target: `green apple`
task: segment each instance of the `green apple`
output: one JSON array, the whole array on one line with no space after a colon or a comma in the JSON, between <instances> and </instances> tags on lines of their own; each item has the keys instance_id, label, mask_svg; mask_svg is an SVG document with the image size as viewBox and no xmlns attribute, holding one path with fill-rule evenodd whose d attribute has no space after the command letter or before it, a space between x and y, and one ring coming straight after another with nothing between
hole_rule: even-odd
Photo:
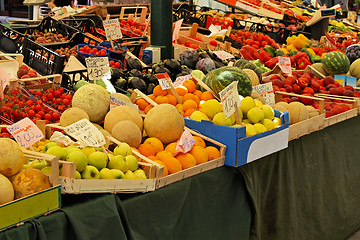
<instances>
[{"instance_id":1,"label":"green apple","mask_svg":"<svg viewBox=\"0 0 360 240\"><path fill-rule=\"evenodd\" d=\"M114 156L114 154L109 153L107 154L109 158L110 161Z\"/></svg>"},{"instance_id":2,"label":"green apple","mask_svg":"<svg viewBox=\"0 0 360 240\"><path fill-rule=\"evenodd\" d=\"M125 157L125 162L127 163L128 167L129 170L134 171L138 168L138 161L136 157L132 155L129 155Z\"/></svg>"},{"instance_id":3,"label":"green apple","mask_svg":"<svg viewBox=\"0 0 360 240\"><path fill-rule=\"evenodd\" d=\"M108 166L111 169L118 169L122 171L122 172L126 172L128 169L128 165L126 161L125 163L125 158L121 155L116 155L109 161Z\"/></svg>"},{"instance_id":4,"label":"green apple","mask_svg":"<svg viewBox=\"0 0 360 240\"><path fill-rule=\"evenodd\" d=\"M137 177L132 171L128 170L125 172L125 179L139 179Z\"/></svg>"},{"instance_id":5,"label":"green apple","mask_svg":"<svg viewBox=\"0 0 360 240\"><path fill-rule=\"evenodd\" d=\"M281 121L280 118L276 117L273 119L273 121L275 125L275 127L277 127L281 125Z\"/></svg>"},{"instance_id":6,"label":"green apple","mask_svg":"<svg viewBox=\"0 0 360 240\"><path fill-rule=\"evenodd\" d=\"M273 119L275 115L274 111L272 107L268 105L263 105L260 107L263 111L265 116L265 118L272 120L273 120Z\"/></svg>"},{"instance_id":7,"label":"green apple","mask_svg":"<svg viewBox=\"0 0 360 240\"><path fill-rule=\"evenodd\" d=\"M88 157L88 164L94 166L99 170L106 167L108 162L108 158L106 154L107 153L99 152L92 152Z\"/></svg>"},{"instance_id":8,"label":"green apple","mask_svg":"<svg viewBox=\"0 0 360 240\"><path fill-rule=\"evenodd\" d=\"M84 147L86 148L82 148L81 151L83 151L84 155L85 154L88 158L90 154L96 152L96 149L92 147Z\"/></svg>"},{"instance_id":9,"label":"green apple","mask_svg":"<svg viewBox=\"0 0 360 240\"><path fill-rule=\"evenodd\" d=\"M242 119L242 123L247 124L251 124L251 121L248 119Z\"/></svg>"},{"instance_id":10,"label":"green apple","mask_svg":"<svg viewBox=\"0 0 360 240\"><path fill-rule=\"evenodd\" d=\"M42 150L43 153L44 151L44 153L49 149L52 147L57 146L59 145L55 142L50 142L46 144L45 144Z\"/></svg>"},{"instance_id":11,"label":"green apple","mask_svg":"<svg viewBox=\"0 0 360 240\"><path fill-rule=\"evenodd\" d=\"M254 107L250 109L247 114L247 118L253 123L258 123L262 121L265 117L265 115L261 108L257 107Z\"/></svg>"},{"instance_id":12,"label":"green apple","mask_svg":"<svg viewBox=\"0 0 360 240\"><path fill-rule=\"evenodd\" d=\"M81 151L73 151L66 157L66 161L70 162L74 162L76 165L76 170L80 172L84 171L88 163L88 160L85 154Z\"/></svg>"},{"instance_id":13,"label":"green apple","mask_svg":"<svg viewBox=\"0 0 360 240\"><path fill-rule=\"evenodd\" d=\"M75 174L75 179L81 179L81 175L79 171L76 171Z\"/></svg>"},{"instance_id":14,"label":"green apple","mask_svg":"<svg viewBox=\"0 0 360 240\"><path fill-rule=\"evenodd\" d=\"M257 133L262 133L267 131L266 127L262 124L260 123L256 123L253 125Z\"/></svg>"},{"instance_id":15,"label":"green apple","mask_svg":"<svg viewBox=\"0 0 360 240\"><path fill-rule=\"evenodd\" d=\"M229 118L226 119L224 114L225 113L221 112L219 113L218 113L214 116L213 121L214 124L225 126L232 126L235 122L235 117L233 113Z\"/></svg>"},{"instance_id":16,"label":"green apple","mask_svg":"<svg viewBox=\"0 0 360 240\"><path fill-rule=\"evenodd\" d=\"M249 96L245 97L245 98L241 100L241 104L240 108L243 114L243 116L246 116L248 111L254 107L256 106L256 104L254 100Z\"/></svg>"},{"instance_id":17,"label":"green apple","mask_svg":"<svg viewBox=\"0 0 360 240\"><path fill-rule=\"evenodd\" d=\"M32 167L28 164L24 164L22 168L22 169L26 170L24 169L28 169Z\"/></svg>"},{"instance_id":18,"label":"green apple","mask_svg":"<svg viewBox=\"0 0 360 240\"><path fill-rule=\"evenodd\" d=\"M123 142L124 143L120 143L117 147L115 147L114 151L114 155L121 155L125 157L132 154L132 150L130 146L127 143Z\"/></svg>"},{"instance_id":19,"label":"green apple","mask_svg":"<svg viewBox=\"0 0 360 240\"><path fill-rule=\"evenodd\" d=\"M103 149L100 147L96 148L96 151L103 152Z\"/></svg>"},{"instance_id":20,"label":"green apple","mask_svg":"<svg viewBox=\"0 0 360 240\"><path fill-rule=\"evenodd\" d=\"M76 146L72 145L70 146L69 146L65 148L67 152L67 154L69 154L74 151L82 151Z\"/></svg>"},{"instance_id":21,"label":"green apple","mask_svg":"<svg viewBox=\"0 0 360 240\"><path fill-rule=\"evenodd\" d=\"M52 167L50 166L45 166L45 167L41 169L41 173L42 172L45 174L51 175L52 173Z\"/></svg>"},{"instance_id":22,"label":"green apple","mask_svg":"<svg viewBox=\"0 0 360 240\"><path fill-rule=\"evenodd\" d=\"M144 171L145 170L139 169L138 169L134 171L134 173L138 179L147 179L147 177Z\"/></svg>"},{"instance_id":23,"label":"green apple","mask_svg":"<svg viewBox=\"0 0 360 240\"><path fill-rule=\"evenodd\" d=\"M259 107L263 106L263 104L260 100L256 99L254 99L255 104L258 108Z\"/></svg>"},{"instance_id":24,"label":"green apple","mask_svg":"<svg viewBox=\"0 0 360 240\"><path fill-rule=\"evenodd\" d=\"M88 165L88 167L87 165L85 169L81 174L81 178L86 179L98 179L100 178L100 174L98 169L96 167Z\"/></svg>"},{"instance_id":25,"label":"green apple","mask_svg":"<svg viewBox=\"0 0 360 240\"><path fill-rule=\"evenodd\" d=\"M111 170L107 168L104 168L100 170L100 179L115 179L114 174Z\"/></svg>"},{"instance_id":26,"label":"green apple","mask_svg":"<svg viewBox=\"0 0 360 240\"><path fill-rule=\"evenodd\" d=\"M66 149L59 146L54 146L52 147L46 151L46 155L47 154L55 156L60 160L65 160L67 155L67 151Z\"/></svg>"},{"instance_id":27,"label":"green apple","mask_svg":"<svg viewBox=\"0 0 360 240\"><path fill-rule=\"evenodd\" d=\"M223 109L220 103L220 102L215 99L210 99L212 100L207 100L207 101L203 103L201 108L200 111L205 114L208 118L213 119L214 116L218 113L223 111Z\"/></svg>"},{"instance_id":28,"label":"green apple","mask_svg":"<svg viewBox=\"0 0 360 240\"><path fill-rule=\"evenodd\" d=\"M246 130L246 135L247 137L250 136L256 135L257 133L254 126L251 124L245 124Z\"/></svg>"},{"instance_id":29,"label":"green apple","mask_svg":"<svg viewBox=\"0 0 360 240\"><path fill-rule=\"evenodd\" d=\"M45 160L35 160L30 163L30 168L34 168L40 170L46 166L47 166L47 164Z\"/></svg>"},{"instance_id":30,"label":"green apple","mask_svg":"<svg viewBox=\"0 0 360 240\"><path fill-rule=\"evenodd\" d=\"M266 128L268 131L269 131L275 128L275 123L271 120L267 118L265 118L262 123Z\"/></svg>"},{"instance_id":31,"label":"green apple","mask_svg":"<svg viewBox=\"0 0 360 240\"><path fill-rule=\"evenodd\" d=\"M117 179L125 179L125 175L121 170L117 169L110 169L113 173L114 174L114 178Z\"/></svg>"}]
</instances>

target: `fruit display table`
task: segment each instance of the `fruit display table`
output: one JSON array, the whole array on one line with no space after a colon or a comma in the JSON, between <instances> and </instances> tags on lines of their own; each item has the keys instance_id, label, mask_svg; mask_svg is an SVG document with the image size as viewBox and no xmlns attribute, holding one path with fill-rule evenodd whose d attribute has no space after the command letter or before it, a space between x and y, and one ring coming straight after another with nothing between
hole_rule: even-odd
<instances>
[{"instance_id":1,"label":"fruit display table","mask_svg":"<svg viewBox=\"0 0 360 240\"><path fill-rule=\"evenodd\" d=\"M0 233L0 239L100 239L181 239L339 239L345 239L358 229L360 222L360 210L357 205L360 194L358 186L360 179L358 172L360 164L357 158L357 145L360 140L360 133L354 130L360 127L360 118L353 118L293 141L291 141L286 149L239 168L221 167L176 183L146 194L99 194L63 195L63 208L55 213L28 222L23 225Z\"/></svg>"}]
</instances>

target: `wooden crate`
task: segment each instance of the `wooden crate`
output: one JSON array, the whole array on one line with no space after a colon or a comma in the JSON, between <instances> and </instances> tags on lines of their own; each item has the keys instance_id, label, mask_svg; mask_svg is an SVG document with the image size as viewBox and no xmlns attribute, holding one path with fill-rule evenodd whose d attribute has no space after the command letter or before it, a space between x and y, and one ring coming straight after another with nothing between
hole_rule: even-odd
<instances>
[{"instance_id":1,"label":"wooden crate","mask_svg":"<svg viewBox=\"0 0 360 240\"><path fill-rule=\"evenodd\" d=\"M25 156L36 159L40 159L45 160L51 162L52 168L52 174L48 177L52 183L53 187L37 193L24 197L2 205L0 205L0 216L2 216L0 219L0 231L4 230L11 227L20 225L24 222L39 216L46 215L54 211L55 211L61 207L61 195L59 181L59 162L56 157L41 153L37 153L27 150L23 150Z\"/></svg>"}]
</instances>

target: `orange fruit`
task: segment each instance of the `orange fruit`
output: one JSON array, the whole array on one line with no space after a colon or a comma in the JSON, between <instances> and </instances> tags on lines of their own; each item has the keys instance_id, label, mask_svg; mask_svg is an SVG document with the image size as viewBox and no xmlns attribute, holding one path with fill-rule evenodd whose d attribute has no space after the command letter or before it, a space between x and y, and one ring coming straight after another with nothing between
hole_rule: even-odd
<instances>
[{"instance_id":1,"label":"orange fruit","mask_svg":"<svg viewBox=\"0 0 360 240\"><path fill-rule=\"evenodd\" d=\"M178 110L183 110L183 104L177 104L176 107Z\"/></svg>"},{"instance_id":2,"label":"orange fruit","mask_svg":"<svg viewBox=\"0 0 360 240\"><path fill-rule=\"evenodd\" d=\"M168 175L168 171L167 167L165 163L159 160L155 160L153 161L163 166L164 167L163 172L162 178L163 177L164 177Z\"/></svg>"},{"instance_id":3,"label":"orange fruit","mask_svg":"<svg viewBox=\"0 0 360 240\"><path fill-rule=\"evenodd\" d=\"M148 95L148 96L151 100L155 101L156 97L154 94L150 94L152 95Z\"/></svg>"},{"instance_id":4,"label":"orange fruit","mask_svg":"<svg viewBox=\"0 0 360 240\"><path fill-rule=\"evenodd\" d=\"M138 146L138 151L143 155L147 157L150 156L155 156L156 153L155 152L153 148L150 144L146 143L142 143L144 144L140 144L139 148Z\"/></svg>"},{"instance_id":5,"label":"orange fruit","mask_svg":"<svg viewBox=\"0 0 360 240\"><path fill-rule=\"evenodd\" d=\"M214 98L211 92L207 91L203 92L200 98L202 100L206 101Z\"/></svg>"},{"instance_id":6,"label":"orange fruit","mask_svg":"<svg viewBox=\"0 0 360 240\"><path fill-rule=\"evenodd\" d=\"M144 143L151 145L155 152L155 154L154 155L164 150L164 147L161 141L157 138L153 137L151 137L147 138L144 142Z\"/></svg>"},{"instance_id":7,"label":"orange fruit","mask_svg":"<svg viewBox=\"0 0 360 240\"><path fill-rule=\"evenodd\" d=\"M142 98L139 99L138 98L135 102L138 106L141 111L142 111L150 104Z\"/></svg>"},{"instance_id":8,"label":"orange fruit","mask_svg":"<svg viewBox=\"0 0 360 240\"><path fill-rule=\"evenodd\" d=\"M217 148L212 146L209 146L204 149L207 151L208 155L208 159L209 161L212 160L220 158L220 152Z\"/></svg>"},{"instance_id":9,"label":"orange fruit","mask_svg":"<svg viewBox=\"0 0 360 240\"><path fill-rule=\"evenodd\" d=\"M193 100L197 103L197 107L200 103L200 99L195 95L191 93L188 93L184 95L183 102L187 101L188 100Z\"/></svg>"},{"instance_id":10,"label":"orange fruit","mask_svg":"<svg viewBox=\"0 0 360 240\"><path fill-rule=\"evenodd\" d=\"M158 152L156 155L157 158L162 161L167 158L172 157L173 157L172 153L171 153L167 151L163 150L163 151Z\"/></svg>"},{"instance_id":11,"label":"orange fruit","mask_svg":"<svg viewBox=\"0 0 360 240\"><path fill-rule=\"evenodd\" d=\"M160 85L158 85L154 87L153 91L153 95L158 96L166 96L168 92L167 90L163 90Z\"/></svg>"},{"instance_id":12,"label":"orange fruit","mask_svg":"<svg viewBox=\"0 0 360 240\"><path fill-rule=\"evenodd\" d=\"M202 92L200 90L196 90L192 93L199 98L200 100L201 98Z\"/></svg>"},{"instance_id":13,"label":"orange fruit","mask_svg":"<svg viewBox=\"0 0 360 240\"><path fill-rule=\"evenodd\" d=\"M196 160L196 164L199 164L204 163L208 161L208 154L205 148L198 146L194 146L190 152L190 153Z\"/></svg>"},{"instance_id":14,"label":"orange fruit","mask_svg":"<svg viewBox=\"0 0 360 240\"><path fill-rule=\"evenodd\" d=\"M193 100L189 99L190 100L186 100L183 104L183 111L185 111L185 112L189 109L196 109L198 108L198 104Z\"/></svg>"},{"instance_id":15,"label":"orange fruit","mask_svg":"<svg viewBox=\"0 0 360 240\"><path fill-rule=\"evenodd\" d=\"M165 96L168 98L169 102L169 104L176 106L177 102L176 98L175 97L175 96L169 94Z\"/></svg>"},{"instance_id":16,"label":"orange fruit","mask_svg":"<svg viewBox=\"0 0 360 240\"><path fill-rule=\"evenodd\" d=\"M154 106L150 104L143 110L146 115Z\"/></svg>"},{"instance_id":17,"label":"orange fruit","mask_svg":"<svg viewBox=\"0 0 360 240\"><path fill-rule=\"evenodd\" d=\"M177 93L181 96L183 96L188 93L188 91L186 87L181 86L179 87L178 87L175 89Z\"/></svg>"},{"instance_id":18,"label":"orange fruit","mask_svg":"<svg viewBox=\"0 0 360 240\"><path fill-rule=\"evenodd\" d=\"M185 112L183 110L179 110L179 112L183 115L181 116L185 117Z\"/></svg>"},{"instance_id":19,"label":"orange fruit","mask_svg":"<svg viewBox=\"0 0 360 240\"><path fill-rule=\"evenodd\" d=\"M186 110L184 114L185 118L186 117L192 116L190 115L195 111L197 110L193 108L190 109Z\"/></svg>"},{"instance_id":20,"label":"orange fruit","mask_svg":"<svg viewBox=\"0 0 360 240\"><path fill-rule=\"evenodd\" d=\"M149 172L149 168L150 170L149 166L147 166L139 164L140 167L141 165L141 167L145 172L147 175ZM149 156L146 158L150 158L149 159L154 161L157 160L159 160L154 156ZM148 162L143 159L141 159L141 162L148 163Z\"/></svg>"},{"instance_id":21,"label":"orange fruit","mask_svg":"<svg viewBox=\"0 0 360 240\"><path fill-rule=\"evenodd\" d=\"M150 158L149 159L154 161L159 159L155 156L149 156L146 158Z\"/></svg>"},{"instance_id":22,"label":"orange fruit","mask_svg":"<svg viewBox=\"0 0 360 240\"><path fill-rule=\"evenodd\" d=\"M186 80L183 84L184 87L186 87L189 93L193 93L195 91L196 85L192 80Z\"/></svg>"},{"instance_id":23,"label":"orange fruit","mask_svg":"<svg viewBox=\"0 0 360 240\"><path fill-rule=\"evenodd\" d=\"M164 96L160 95L162 96L157 96L155 100L156 103L160 104L165 103L169 103L169 99L165 96Z\"/></svg>"},{"instance_id":24,"label":"orange fruit","mask_svg":"<svg viewBox=\"0 0 360 240\"><path fill-rule=\"evenodd\" d=\"M182 170L182 166L181 164L175 157L171 156L172 157L168 157L163 160L162 160L165 164L168 170L168 171L170 174L178 172Z\"/></svg>"},{"instance_id":25,"label":"orange fruit","mask_svg":"<svg viewBox=\"0 0 360 240\"><path fill-rule=\"evenodd\" d=\"M138 161L142 161L141 160L138 156L133 153L132 155L136 157ZM139 153L140 153L139 150L133 147L131 147L132 149L133 150Z\"/></svg>"},{"instance_id":26,"label":"orange fruit","mask_svg":"<svg viewBox=\"0 0 360 240\"><path fill-rule=\"evenodd\" d=\"M177 143L175 142L169 144L165 147L165 151L167 151L173 154L174 154L176 147Z\"/></svg>"},{"instance_id":27,"label":"orange fruit","mask_svg":"<svg viewBox=\"0 0 360 240\"><path fill-rule=\"evenodd\" d=\"M195 145L193 146L199 146L205 148L206 146L205 142L201 137L197 136L193 136L195 140Z\"/></svg>"},{"instance_id":28,"label":"orange fruit","mask_svg":"<svg viewBox=\"0 0 360 240\"><path fill-rule=\"evenodd\" d=\"M190 168L196 166L197 163L196 160L191 154L187 153L178 153L175 158L181 163L182 167L182 169L185 169Z\"/></svg>"}]
</instances>

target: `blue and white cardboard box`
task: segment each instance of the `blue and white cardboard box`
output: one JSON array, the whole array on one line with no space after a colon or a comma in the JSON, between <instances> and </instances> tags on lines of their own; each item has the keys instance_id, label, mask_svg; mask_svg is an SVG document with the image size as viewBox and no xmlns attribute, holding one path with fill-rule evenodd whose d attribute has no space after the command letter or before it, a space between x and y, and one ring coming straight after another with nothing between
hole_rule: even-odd
<instances>
[{"instance_id":1,"label":"blue and white cardboard box","mask_svg":"<svg viewBox=\"0 0 360 240\"><path fill-rule=\"evenodd\" d=\"M281 118L281 125L273 130L247 137L246 136L246 127L230 127L213 124L213 122L211 121L202 120L201 122L192 120L187 117L185 120L185 126L226 145L227 147L225 158L225 165L234 167L238 167L259 159L263 157L286 148L288 147L289 125L289 114L286 112L282 112L275 110L275 116Z\"/></svg>"}]
</instances>

